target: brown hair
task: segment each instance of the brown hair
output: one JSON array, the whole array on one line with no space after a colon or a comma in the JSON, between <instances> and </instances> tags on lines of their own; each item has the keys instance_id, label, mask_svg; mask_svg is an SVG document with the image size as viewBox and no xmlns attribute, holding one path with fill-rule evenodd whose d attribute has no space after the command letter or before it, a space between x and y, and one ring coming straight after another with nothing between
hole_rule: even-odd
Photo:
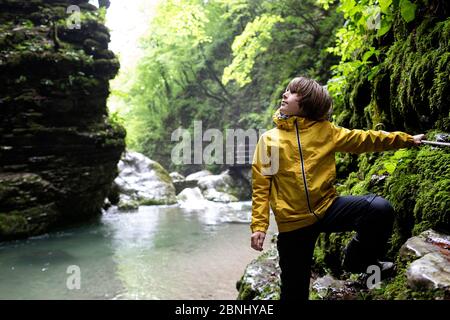
<instances>
[{"instance_id":1,"label":"brown hair","mask_svg":"<svg viewBox=\"0 0 450 320\"><path fill-rule=\"evenodd\" d=\"M290 81L286 89L293 93L297 93L299 97L300 116L313 120L321 121L327 119L332 107L332 100L327 90L316 81L305 77L296 77Z\"/></svg>"}]
</instances>

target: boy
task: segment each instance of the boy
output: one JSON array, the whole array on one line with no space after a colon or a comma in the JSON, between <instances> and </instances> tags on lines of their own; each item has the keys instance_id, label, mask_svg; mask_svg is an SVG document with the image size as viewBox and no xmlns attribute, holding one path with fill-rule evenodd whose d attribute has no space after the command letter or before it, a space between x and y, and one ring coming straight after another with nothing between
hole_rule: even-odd
<instances>
[{"instance_id":1,"label":"boy","mask_svg":"<svg viewBox=\"0 0 450 320\"><path fill-rule=\"evenodd\" d=\"M290 82L283 96L280 108L275 112L273 119L277 127L266 132L260 137L254 155L252 167L252 197L251 248L261 251L269 223L269 205L273 210L279 231L277 244L281 274L281 300L294 299L307 300L309 295L310 270L315 242L320 232L338 232L356 230L356 234L345 250L344 268L351 272L366 272L368 265L378 265L383 269L389 265L379 261L385 252L386 243L391 234L394 217L393 209L388 201L378 195L352 196L338 196L333 185L336 176L335 165L335 152L346 152L359 153L389 150L420 145L424 134L414 136L401 132L351 130L336 126L327 120L332 105L332 101L327 91L315 81L304 77L297 77Z\"/></svg>"}]
</instances>

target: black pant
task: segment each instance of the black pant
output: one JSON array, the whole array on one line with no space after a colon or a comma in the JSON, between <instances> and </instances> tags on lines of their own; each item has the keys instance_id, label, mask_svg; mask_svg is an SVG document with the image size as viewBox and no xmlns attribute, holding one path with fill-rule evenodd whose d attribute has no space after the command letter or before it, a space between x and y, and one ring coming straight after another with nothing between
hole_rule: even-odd
<instances>
[{"instance_id":1,"label":"black pant","mask_svg":"<svg viewBox=\"0 0 450 320\"><path fill-rule=\"evenodd\" d=\"M279 233L277 245L279 256L279 263L281 270L281 300L307 300L309 296L309 288L311 273L311 265L315 243L320 232L333 232L354 231L358 232L345 249L344 268L351 272L365 272L368 265L374 264L385 252L387 242L391 234L394 218L394 210L388 201L381 197L372 194L363 196L343 196L336 199L326 212L322 219L313 225L292 231Z\"/></svg>"}]
</instances>

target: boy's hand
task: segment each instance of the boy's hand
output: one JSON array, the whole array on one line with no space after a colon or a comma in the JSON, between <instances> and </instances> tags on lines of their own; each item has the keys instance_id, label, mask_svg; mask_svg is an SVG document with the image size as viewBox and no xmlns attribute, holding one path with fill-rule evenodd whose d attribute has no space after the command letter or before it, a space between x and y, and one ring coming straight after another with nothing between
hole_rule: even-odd
<instances>
[{"instance_id":1,"label":"boy's hand","mask_svg":"<svg viewBox=\"0 0 450 320\"><path fill-rule=\"evenodd\" d=\"M257 231L253 233L251 237L251 247L256 250L258 251L262 251L263 249L263 245L266 234L265 233L260 231Z\"/></svg>"},{"instance_id":2,"label":"boy's hand","mask_svg":"<svg viewBox=\"0 0 450 320\"><path fill-rule=\"evenodd\" d=\"M414 135L413 138L414 138L414 142L416 145L420 145L422 143L421 140L425 138L425 135L423 134L417 134L419 135Z\"/></svg>"}]
</instances>

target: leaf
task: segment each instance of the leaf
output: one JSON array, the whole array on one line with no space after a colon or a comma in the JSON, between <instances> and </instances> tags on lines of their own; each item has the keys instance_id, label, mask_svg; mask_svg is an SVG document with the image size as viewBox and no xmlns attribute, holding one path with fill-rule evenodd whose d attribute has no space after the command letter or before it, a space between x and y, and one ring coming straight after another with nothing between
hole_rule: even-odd
<instances>
[{"instance_id":1,"label":"leaf","mask_svg":"<svg viewBox=\"0 0 450 320\"><path fill-rule=\"evenodd\" d=\"M388 21L387 19L382 19L381 24L381 26L379 30L378 28L377 35L379 37L380 37L387 33L391 28L392 26L392 21Z\"/></svg>"},{"instance_id":2,"label":"leaf","mask_svg":"<svg viewBox=\"0 0 450 320\"><path fill-rule=\"evenodd\" d=\"M368 79L369 81L373 79L379 72L380 68L381 69L379 65L378 65L374 67L370 70L370 71L368 75Z\"/></svg>"},{"instance_id":3,"label":"leaf","mask_svg":"<svg viewBox=\"0 0 450 320\"><path fill-rule=\"evenodd\" d=\"M387 13L388 11L389 6L392 4L392 0L379 0L379 3L381 10L382 13Z\"/></svg>"},{"instance_id":4,"label":"leaf","mask_svg":"<svg viewBox=\"0 0 450 320\"><path fill-rule=\"evenodd\" d=\"M415 19L415 11L417 6L409 1L410 0L401 0L400 3L400 9L402 18L407 22L410 22Z\"/></svg>"},{"instance_id":5,"label":"leaf","mask_svg":"<svg viewBox=\"0 0 450 320\"><path fill-rule=\"evenodd\" d=\"M344 12L344 13L347 17L348 15L353 16L353 14L356 12L352 9L354 9L356 4L354 0L342 0L340 7L339 6L338 10Z\"/></svg>"},{"instance_id":6,"label":"leaf","mask_svg":"<svg viewBox=\"0 0 450 320\"><path fill-rule=\"evenodd\" d=\"M376 52L373 51L368 51L364 53L362 60L365 62Z\"/></svg>"},{"instance_id":7,"label":"leaf","mask_svg":"<svg viewBox=\"0 0 450 320\"><path fill-rule=\"evenodd\" d=\"M252 81L250 74L259 54L266 51L272 40L272 30L275 24L284 21L284 19L277 15L273 15L263 14L247 24L243 32L236 37L232 45L233 59L230 65L225 67L221 82L225 85L231 80L235 80L241 88Z\"/></svg>"},{"instance_id":8,"label":"leaf","mask_svg":"<svg viewBox=\"0 0 450 320\"><path fill-rule=\"evenodd\" d=\"M384 166L386 170L389 174L391 174L395 171L396 165L396 163L394 162L387 162L389 163L384 163Z\"/></svg>"}]
</instances>

